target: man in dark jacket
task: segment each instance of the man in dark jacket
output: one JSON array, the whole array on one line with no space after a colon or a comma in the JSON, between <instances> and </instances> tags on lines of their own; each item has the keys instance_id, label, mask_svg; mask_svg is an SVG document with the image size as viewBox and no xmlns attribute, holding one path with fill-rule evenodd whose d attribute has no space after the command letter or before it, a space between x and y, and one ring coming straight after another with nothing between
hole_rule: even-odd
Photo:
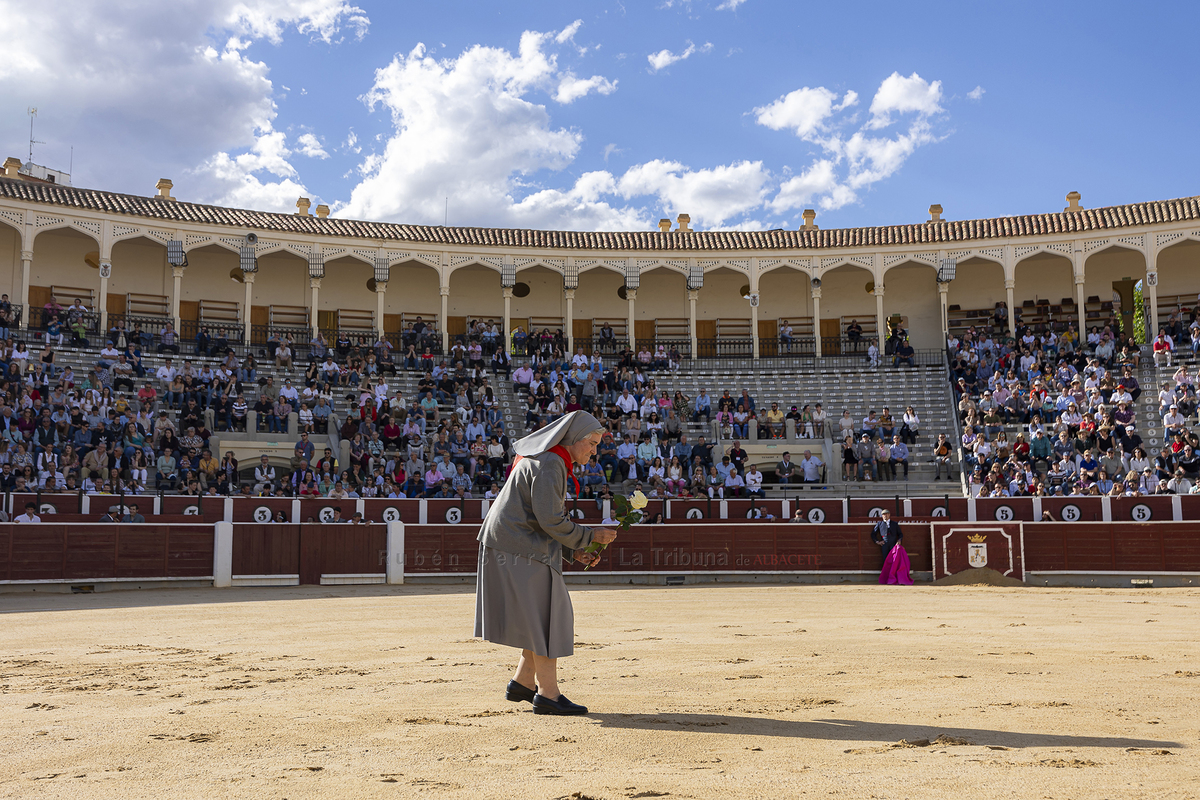
<instances>
[{"instance_id":1,"label":"man in dark jacket","mask_svg":"<svg viewBox=\"0 0 1200 800\"><path fill-rule=\"evenodd\" d=\"M872 541L880 546L885 559L895 545L901 541L903 536L898 523L891 519L891 510L881 509L880 521L873 527L871 535Z\"/></svg>"}]
</instances>

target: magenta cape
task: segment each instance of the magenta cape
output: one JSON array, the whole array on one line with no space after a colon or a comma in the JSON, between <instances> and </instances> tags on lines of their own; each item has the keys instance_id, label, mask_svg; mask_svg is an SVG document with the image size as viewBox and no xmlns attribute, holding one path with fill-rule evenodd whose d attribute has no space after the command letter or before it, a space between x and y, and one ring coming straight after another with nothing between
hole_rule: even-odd
<instances>
[{"instance_id":1,"label":"magenta cape","mask_svg":"<svg viewBox=\"0 0 1200 800\"><path fill-rule=\"evenodd\" d=\"M910 576L910 561L907 553L902 544L897 543L891 550L885 560L879 578L879 583L891 585L899 584L912 585L913 581Z\"/></svg>"}]
</instances>

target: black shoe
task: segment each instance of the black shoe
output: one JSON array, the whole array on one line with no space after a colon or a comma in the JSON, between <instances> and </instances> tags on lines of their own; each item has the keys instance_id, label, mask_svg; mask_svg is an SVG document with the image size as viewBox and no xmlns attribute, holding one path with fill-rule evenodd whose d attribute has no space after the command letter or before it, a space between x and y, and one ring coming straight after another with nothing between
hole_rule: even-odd
<instances>
[{"instance_id":1,"label":"black shoe","mask_svg":"<svg viewBox=\"0 0 1200 800\"><path fill-rule=\"evenodd\" d=\"M515 702L532 702L536 695L535 691L520 684L514 680L510 680L506 688L506 699Z\"/></svg>"},{"instance_id":2,"label":"black shoe","mask_svg":"<svg viewBox=\"0 0 1200 800\"><path fill-rule=\"evenodd\" d=\"M561 695L554 701L538 693L533 697L533 710L535 714L564 715L583 715L588 713L588 709L584 706L573 703L567 699L565 695Z\"/></svg>"}]
</instances>

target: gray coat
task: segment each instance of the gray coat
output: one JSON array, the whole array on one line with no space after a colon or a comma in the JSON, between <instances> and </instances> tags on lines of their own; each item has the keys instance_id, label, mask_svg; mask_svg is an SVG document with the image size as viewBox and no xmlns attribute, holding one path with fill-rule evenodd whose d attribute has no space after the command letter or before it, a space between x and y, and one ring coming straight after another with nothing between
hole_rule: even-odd
<instances>
[{"instance_id":1,"label":"gray coat","mask_svg":"<svg viewBox=\"0 0 1200 800\"><path fill-rule=\"evenodd\" d=\"M561 573L563 559L571 560L575 550L585 548L592 543L594 529L576 524L566 513L567 469L559 455L547 452L540 455L523 457L514 467L482 524L478 539L486 547L539 561Z\"/></svg>"}]
</instances>

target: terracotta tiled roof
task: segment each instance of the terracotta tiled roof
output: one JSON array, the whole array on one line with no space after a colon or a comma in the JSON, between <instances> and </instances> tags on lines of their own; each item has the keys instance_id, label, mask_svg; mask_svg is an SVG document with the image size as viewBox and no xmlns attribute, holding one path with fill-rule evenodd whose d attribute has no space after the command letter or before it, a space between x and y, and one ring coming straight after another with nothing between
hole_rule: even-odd
<instances>
[{"instance_id":1,"label":"terracotta tiled roof","mask_svg":"<svg viewBox=\"0 0 1200 800\"><path fill-rule=\"evenodd\" d=\"M1010 237L1099 232L1152 223L1200 220L1200 196L1067 212L972 220L859 228L752 232L587 232L429 226L361 221L246 210L0 178L0 197L67 207L115 213L152 220L223 225L242 230L381 239L397 243L431 244L457 247L475 245L578 250L714 252L731 251L819 249L900 245L942 245Z\"/></svg>"}]
</instances>

